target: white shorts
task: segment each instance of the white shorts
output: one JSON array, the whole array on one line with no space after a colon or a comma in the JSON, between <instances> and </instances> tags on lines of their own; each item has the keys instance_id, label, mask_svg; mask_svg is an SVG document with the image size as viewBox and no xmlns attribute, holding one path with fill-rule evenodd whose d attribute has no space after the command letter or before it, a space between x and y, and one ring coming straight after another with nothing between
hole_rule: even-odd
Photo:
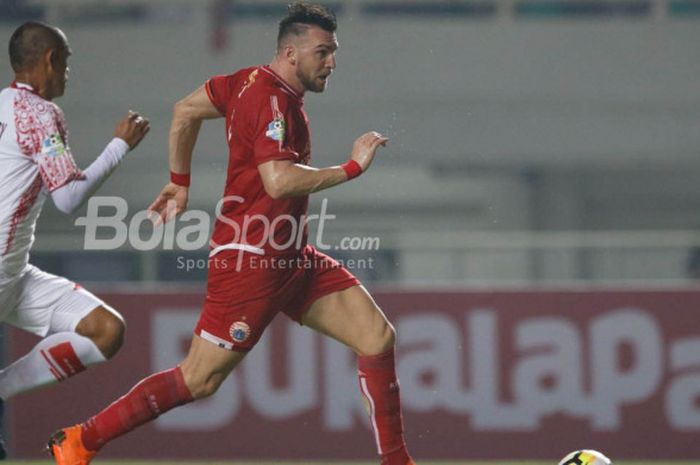
<instances>
[{"instance_id":1,"label":"white shorts","mask_svg":"<svg viewBox=\"0 0 700 465\"><path fill-rule=\"evenodd\" d=\"M65 278L42 271L29 263L20 275L14 278L0 282L0 321L7 323L42 337L59 332L74 332L77 325L85 316L98 306L102 306L109 310L114 311L91 293Z\"/></svg>"}]
</instances>

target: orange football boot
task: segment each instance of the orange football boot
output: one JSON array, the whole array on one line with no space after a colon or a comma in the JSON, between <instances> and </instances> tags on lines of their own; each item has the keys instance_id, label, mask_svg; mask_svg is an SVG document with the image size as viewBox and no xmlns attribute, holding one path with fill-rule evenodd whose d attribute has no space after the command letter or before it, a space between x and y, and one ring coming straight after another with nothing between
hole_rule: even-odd
<instances>
[{"instance_id":1,"label":"orange football boot","mask_svg":"<svg viewBox=\"0 0 700 465\"><path fill-rule=\"evenodd\" d=\"M55 432L51 437L47 445L48 452L52 455L57 465L88 465L96 454L96 451L87 450L83 445L81 438L81 425L76 425Z\"/></svg>"}]
</instances>

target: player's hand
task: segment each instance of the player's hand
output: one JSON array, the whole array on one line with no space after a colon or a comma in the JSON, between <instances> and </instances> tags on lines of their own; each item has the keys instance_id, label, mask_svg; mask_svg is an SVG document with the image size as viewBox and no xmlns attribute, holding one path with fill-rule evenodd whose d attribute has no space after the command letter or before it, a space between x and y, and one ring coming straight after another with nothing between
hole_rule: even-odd
<instances>
[{"instance_id":1,"label":"player's hand","mask_svg":"<svg viewBox=\"0 0 700 465\"><path fill-rule=\"evenodd\" d=\"M376 151L380 146L385 147L389 139L374 131L364 134L354 141L351 158L359 164L364 172L369 168L374 158Z\"/></svg>"},{"instance_id":2,"label":"player's hand","mask_svg":"<svg viewBox=\"0 0 700 465\"><path fill-rule=\"evenodd\" d=\"M169 221L177 216L186 210L188 201L188 188L183 186L177 185L173 183L168 183L162 190L153 203L148 207L148 211L155 217L155 224L156 226Z\"/></svg>"},{"instance_id":3,"label":"player's hand","mask_svg":"<svg viewBox=\"0 0 700 465\"><path fill-rule=\"evenodd\" d=\"M150 124L148 119L141 116L136 112L130 110L127 115L118 122L114 132L114 136L123 139L129 146L132 151L141 141L150 130Z\"/></svg>"}]
</instances>

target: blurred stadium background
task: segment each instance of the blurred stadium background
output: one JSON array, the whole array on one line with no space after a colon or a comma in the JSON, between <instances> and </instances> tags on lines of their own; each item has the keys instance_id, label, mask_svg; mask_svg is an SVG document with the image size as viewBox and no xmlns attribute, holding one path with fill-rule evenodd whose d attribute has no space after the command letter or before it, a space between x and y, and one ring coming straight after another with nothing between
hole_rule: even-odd
<instances>
[{"instance_id":1,"label":"blurred stadium background","mask_svg":"<svg viewBox=\"0 0 700 465\"><path fill-rule=\"evenodd\" d=\"M397 325L406 422L410 444L418 460L538 460L549 464L575 448L598 448L616 460L700 461L700 235L700 0L595 0L347 1L329 2L339 17L339 64L327 93L305 98L313 135L313 164L323 166L344 162L355 136L374 128L393 140L362 179L315 196L309 212L336 215L324 225L321 240L365 282ZM175 0L0 0L0 37L4 43L23 20L39 18L65 30L74 52L67 95L58 101L68 117L73 151L80 165L87 165L106 143L119 116L133 108L152 118L152 132L98 193L127 200L126 224L150 203L167 177L167 130L173 103L213 75L268 61L273 55L277 20L285 11L285 1ZM373 446L356 388L352 357L340 347L278 320L265 340L213 399L174 412L105 448L106 458L160 460L372 460ZM41 218L32 263L77 281L101 295L127 317L130 335L115 361L53 389L14 399L5 426L14 459L40 458L43 439L55 428L88 416L149 372L178 362L185 350L204 290L206 247L187 251L165 245L143 246L153 233L146 223L131 222L139 236L110 250L85 250L86 229L48 205ZM221 121L205 124L196 150L190 208L212 213L222 191L227 160ZM34 339L4 327L4 356L6 361L30 348ZM0 81L11 82L8 58L4 58ZM101 227L99 237L112 238L115 231Z\"/></svg>"}]
</instances>

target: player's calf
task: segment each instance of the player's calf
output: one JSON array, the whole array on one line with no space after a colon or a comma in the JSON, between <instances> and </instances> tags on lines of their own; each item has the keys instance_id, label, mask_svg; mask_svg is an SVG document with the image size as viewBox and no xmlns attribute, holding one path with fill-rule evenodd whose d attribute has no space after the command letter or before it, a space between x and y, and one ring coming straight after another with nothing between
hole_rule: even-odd
<instances>
[{"instance_id":1,"label":"player's calf","mask_svg":"<svg viewBox=\"0 0 700 465\"><path fill-rule=\"evenodd\" d=\"M377 315L381 315L381 319L376 319L377 323L373 325L368 337L364 338L358 352L358 368L361 393L365 399L374 433L377 450L381 458L381 465L409 465L413 463L407 450L404 438L400 399L399 381L396 375L394 346L396 341L396 330L378 308Z\"/></svg>"},{"instance_id":2,"label":"player's calf","mask_svg":"<svg viewBox=\"0 0 700 465\"><path fill-rule=\"evenodd\" d=\"M378 354L358 357L358 366L360 390L365 400L373 431L378 454L381 456L381 465L405 465L413 463L407 450L404 437L400 398L400 387L395 368L395 355L393 347L388 350Z\"/></svg>"},{"instance_id":3,"label":"player's calf","mask_svg":"<svg viewBox=\"0 0 700 465\"><path fill-rule=\"evenodd\" d=\"M123 321L116 312L107 310L103 307L97 307L78 323L76 328L77 332L65 331L57 332L43 339L27 354L0 371L0 407L4 401L18 394L62 381L83 371L88 367L103 362L117 352L122 343L125 329ZM0 461L5 454L5 447L0 436Z\"/></svg>"},{"instance_id":4,"label":"player's calf","mask_svg":"<svg viewBox=\"0 0 700 465\"><path fill-rule=\"evenodd\" d=\"M103 354L91 340L78 334L70 332L60 332L52 335L42 340L26 355L0 371L0 397L5 400L18 394L50 384L62 381L83 371L88 367L106 360Z\"/></svg>"},{"instance_id":5,"label":"player's calf","mask_svg":"<svg viewBox=\"0 0 700 465\"><path fill-rule=\"evenodd\" d=\"M172 369L157 373L142 380L126 394L99 413L80 425L82 429L80 440L83 447L90 451L97 451L110 441L178 406L186 404L214 393L229 373L244 357L246 353L236 352L221 348L195 335L188 355L181 365Z\"/></svg>"}]
</instances>

